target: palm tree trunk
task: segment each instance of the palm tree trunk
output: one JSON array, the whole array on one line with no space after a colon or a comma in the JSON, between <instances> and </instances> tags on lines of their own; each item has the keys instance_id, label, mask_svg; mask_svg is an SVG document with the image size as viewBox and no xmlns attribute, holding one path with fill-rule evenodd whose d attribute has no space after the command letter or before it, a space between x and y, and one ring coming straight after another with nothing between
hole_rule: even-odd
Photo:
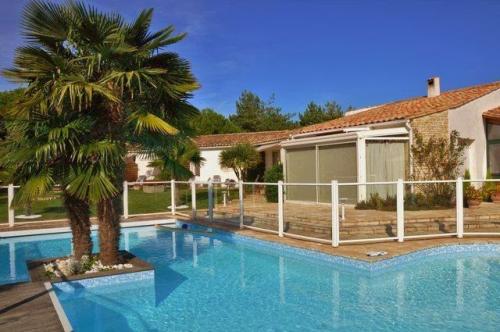
<instances>
[{"instance_id":1,"label":"palm tree trunk","mask_svg":"<svg viewBox=\"0 0 500 332\"><path fill-rule=\"evenodd\" d=\"M79 259L84 255L90 255L92 252L92 247L90 215L90 208L87 202L74 197L65 192L63 194L63 202L69 218L72 235L74 258Z\"/></svg>"},{"instance_id":2,"label":"palm tree trunk","mask_svg":"<svg viewBox=\"0 0 500 332\"><path fill-rule=\"evenodd\" d=\"M99 231L100 259L104 265L113 265L119 263L119 252L120 230L120 212L119 214L121 203L120 198L115 198L111 199L106 199L97 203L97 211L99 223Z\"/></svg>"},{"instance_id":3,"label":"palm tree trunk","mask_svg":"<svg viewBox=\"0 0 500 332\"><path fill-rule=\"evenodd\" d=\"M101 200L97 204L97 213L99 228L99 239L100 251L99 258L104 265L111 265L118 264L120 259L119 254L120 230L120 213L122 206L121 196ZM105 137L110 137L119 141L123 144L122 151L126 151L126 147L122 140L123 136L123 132L126 124L123 105L116 103L111 103L105 106L108 108L104 115L102 123L103 127L96 129L96 132ZM120 188L125 174L125 152L121 165L116 165L113 172L115 172L113 181L117 189ZM111 82L108 82L108 87L115 92L118 97L120 94L120 89Z\"/></svg>"}]
</instances>

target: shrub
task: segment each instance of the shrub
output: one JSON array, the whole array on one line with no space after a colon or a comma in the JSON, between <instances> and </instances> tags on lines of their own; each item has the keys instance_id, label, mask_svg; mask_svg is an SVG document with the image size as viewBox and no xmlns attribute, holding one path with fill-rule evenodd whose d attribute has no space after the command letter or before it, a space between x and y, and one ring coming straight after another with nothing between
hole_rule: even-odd
<instances>
[{"instance_id":1,"label":"shrub","mask_svg":"<svg viewBox=\"0 0 500 332\"><path fill-rule=\"evenodd\" d=\"M492 200L492 196L496 191L496 186L495 182L484 182L483 186L482 187L482 197L483 201L487 202L491 202ZM490 170L488 168L486 175L486 179L489 180L489 179L493 179L493 177Z\"/></svg>"},{"instance_id":2,"label":"shrub","mask_svg":"<svg viewBox=\"0 0 500 332\"><path fill-rule=\"evenodd\" d=\"M428 196L421 193L413 193L409 192L405 194L404 205L405 210L409 211L435 209L444 209L453 207L453 202L446 197L439 195L434 195ZM355 207L356 209L365 210L371 209L385 211L395 211L397 208L397 200L395 196L390 196L383 198L377 193L371 194L369 200L358 202Z\"/></svg>"},{"instance_id":3,"label":"shrub","mask_svg":"<svg viewBox=\"0 0 500 332\"><path fill-rule=\"evenodd\" d=\"M465 141L459 135L457 131L452 131L448 138L433 137L426 139L419 133L415 131L415 139L411 148L411 152L414 163L412 178L416 180L448 180L457 178L464 161L464 152L467 145ZM445 203L449 205L454 195L454 186L448 183L434 183L430 184L415 184L416 192L420 192L433 201L437 200L441 204Z\"/></svg>"},{"instance_id":4,"label":"shrub","mask_svg":"<svg viewBox=\"0 0 500 332\"><path fill-rule=\"evenodd\" d=\"M279 164L272 167L265 172L264 177L264 181L271 183L276 183L283 180L283 165ZM265 194L267 202L278 202L278 189L276 185L266 185L265 188Z\"/></svg>"}]
</instances>

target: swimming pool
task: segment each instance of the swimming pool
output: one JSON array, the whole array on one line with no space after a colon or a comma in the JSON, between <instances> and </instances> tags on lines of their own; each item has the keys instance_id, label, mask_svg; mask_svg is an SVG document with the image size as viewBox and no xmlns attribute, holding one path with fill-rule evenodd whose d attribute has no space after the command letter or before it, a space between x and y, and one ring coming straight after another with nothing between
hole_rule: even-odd
<instances>
[{"instance_id":1,"label":"swimming pool","mask_svg":"<svg viewBox=\"0 0 500 332\"><path fill-rule=\"evenodd\" d=\"M458 330L495 331L500 325L500 245L447 247L425 251L375 265L318 254L222 233L203 234L195 232L163 230L152 227L125 229L121 246L155 265L155 273L131 274L113 279L101 278L91 281L55 284L56 293L75 331L231 331L300 331L326 330L357 331L454 331ZM69 234L61 234L0 240L0 260L9 264L0 264L0 283L27 279L23 260L68 254L70 249Z\"/></svg>"}]
</instances>

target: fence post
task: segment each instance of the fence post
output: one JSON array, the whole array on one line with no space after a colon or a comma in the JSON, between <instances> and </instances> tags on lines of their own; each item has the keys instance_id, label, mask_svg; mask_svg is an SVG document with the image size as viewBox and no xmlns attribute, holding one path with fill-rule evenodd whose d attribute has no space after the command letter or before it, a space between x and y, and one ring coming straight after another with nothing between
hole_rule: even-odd
<instances>
[{"instance_id":1,"label":"fence post","mask_svg":"<svg viewBox=\"0 0 500 332\"><path fill-rule=\"evenodd\" d=\"M190 186L191 188L191 197L192 215L192 219L195 220L196 218L197 211L196 202L196 185L195 181L191 180Z\"/></svg>"},{"instance_id":2,"label":"fence post","mask_svg":"<svg viewBox=\"0 0 500 332\"><path fill-rule=\"evenodd\" d=\"M457 237L459 238L463 238L464 228L464 220L463 199L463 177L458 177L456 183L456 219L457 225L456 223Z\"/></svg>"},{"instance_id":3,"label":"fence post","mask_svg":"<svg viewBox=\"0 0 500 332\"><path fill-rule=\"evenodd\" d=\"M278 181L278 233L279 237L283 237L284 227L283 203L283 181Z\"/></svg>"},{"instance_id":4,"label":"fence post","mask_svg":"<svg viewBox=\"0 0 500 332\"><path fill-rule=\"evenodd\" d=\"M173 179L171 179L171 214L174 215L175 215L176 211L176 207L175 196L176 196L175 191L175 180Z\"/></svg>"},{"instance_id":5,"label":"fence post","mask_svg":"<svg viewBox=\"0 0 500 332\"><path fill-rule=\"evenodd\" d=\"M240 214L239 219L240 225L240 229L243 229L244 227L244 190L243 183L241 180L238 182L239 194L239 204Z\"/></svg>"},{"instance_id":6,"label":"fence post","mask_svg":"<svg viewBox=\"0 0 500 332\"><path fill-rule=\"evenodd\" d=\"M212 179L209 179L208 182L208 213L209 221L212 222L213 222L213 184Z\"/></svg>"},{"instance_id":7,"label":"fence post","mask_svg":"<svg viewBox=\"0 0 500 332\"><path fill-rule=\"evenodd\" d=\"M9 184L8 187L8 219L9 227L14 227L15 219L15 214L13 206L12 207L14 196L14 186L13 184Z\"/></svg>"},{"instance_id":8,"label":"fence post","mask_svg":"<svg viewBox=\"0 0 500 332\"><path fill-rule=\"evenodd\" d=\"M404 242L404 183L402 179L398 179L397 182L397 241L400 242Z\"/></svg>"},{"instance_id":9,"label":"fence post","mask_svg":"<svg viewBox=\"0 0 500 332\"><path fill-rule=\"evenodd\" d=\"M129 218L128 193L128 181L124 181L123 184L123 217L124 219L128 219Z\"/></svg>"},{"instance_id":10,"label":"fence post","mask_svg":"<svg viewBox=\"0 0 500 332\"><path fill-rule=\"evenodd\" d=\"M339 198L338 181L334 179L331 183L331 207L332 229L332 247L338 247L340 239L339 230Z\"/></svg>"}]
</instances>

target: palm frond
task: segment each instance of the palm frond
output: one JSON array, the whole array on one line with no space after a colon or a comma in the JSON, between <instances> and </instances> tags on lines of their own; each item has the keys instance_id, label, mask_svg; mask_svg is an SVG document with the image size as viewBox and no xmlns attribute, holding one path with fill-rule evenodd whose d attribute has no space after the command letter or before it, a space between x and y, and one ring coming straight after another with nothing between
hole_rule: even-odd
<instances>
[{"instance_id":1,"label":"palm frond","mask_svg":"<svg viewBox=\"0 0 500 332\"><path fill-rule=\"evenodd\" d=\"M73 177L68 182L66 189L70 194L82 200L89 201L94 203L106 199L114 198L119 192L113 183L113 179L106 174L107 173L94 166L86 168L78 168Z\"/></svg>"},{"instance_id":2,"label":"palm frond","mask_svg":"<svg viewBox=\"0 0 500 332\"><path fill-rule=\"evenodd\" d=\"M14 206L20 206L27 203L35 201L39 197L44 195L49 192L54 185L54 181L52 177L52 173L50 169L36 175L32 175L16 192L14 199Z\"/></svg>"},{"instance_id":3,"label":"palm frond","mask_svg":"<svg viewBox=\"0 0 500 332\"><path fill-rule=\"evenodd\" d=\"M168 123L159 117L149 112L143 111L137 111L132 113L129 117L128 121L135 124L135 133L138 134L142 133L145 130L162 134L169 135L176 135L179 131Z\"/></svg>"}]
</instances>

